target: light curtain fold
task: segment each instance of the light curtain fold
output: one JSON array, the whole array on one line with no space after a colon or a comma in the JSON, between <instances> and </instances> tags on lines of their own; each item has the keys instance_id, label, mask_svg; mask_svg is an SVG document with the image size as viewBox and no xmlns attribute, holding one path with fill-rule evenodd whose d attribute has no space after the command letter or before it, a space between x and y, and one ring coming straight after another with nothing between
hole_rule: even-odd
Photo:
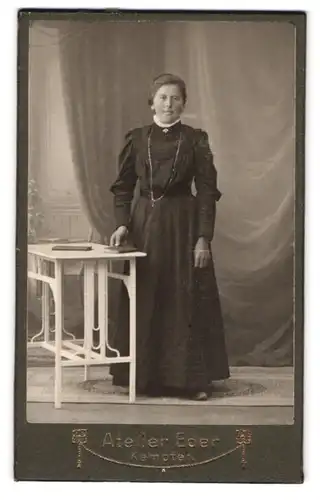
<instances>
[{"instance_id":1,"label":"light curtain fold","mask_svg":"<svg viewBox=\"0 0 320 500\"><path fill-rule=\"evenodd\" d=\"M105 237L112 224L111 207L110 200L107 194L108 187L105 172L115 170L115 155L112 145L118 134L119 120L119 113L113 113L112 123L107 104L111 101L114 90L112 79L108 79L108 71L104 60L111 60L113 56L110 43L112 39L110 32L104 33L99 23L79 22L66 22L60 24L60 59L64 98L68 121L72 150L75 175L81 193L83 205L87 215L92 225L100 234L101 238Z\"/></svg>"},{"instance_id":2,"label":"light curtain fold","mask_svg":"<svg viewBox=\"0 0 320 500\"><path fill-rule=\"evenodd\" d=\"M231 364L292 365L293 333L294 277L293 273L294 241L294 174L295 152L294 119L294 27L288 23L253 23L191 22L170 27L166 55L167 68L177 68L191 84L190 98L186 116L190 124L206 129L210 137L218 174L219 187L223 194L217 210L216 230L213 248L223 307ZM181 47L179 62L170 48L173 42Z\"/></svg>"},{"instance_id":3,"label":"light curtain fold","mask_svg":"<svg viewBox=\"0 0 320 500\"><path fill-rule=\"evenodd\" d=\"M138 120L134 118L139 111L139 120L144 118L140 110L146 108L146 92L137 92L145 73L149 76L160 62L154 57L158 50L157 45L161 43L161 31L158 30L156 39L152 25L122 22L65 22L60 23L60 60L66 106L73 153L73 160L75 172L85 209L93 227L100 235L102 240L109 236L114 228L112 198L109 192L109 187L117 172L118 156L126 128ZM146 47L145 42L149 37L150 44Z\"/></svg>"}]
</instances>

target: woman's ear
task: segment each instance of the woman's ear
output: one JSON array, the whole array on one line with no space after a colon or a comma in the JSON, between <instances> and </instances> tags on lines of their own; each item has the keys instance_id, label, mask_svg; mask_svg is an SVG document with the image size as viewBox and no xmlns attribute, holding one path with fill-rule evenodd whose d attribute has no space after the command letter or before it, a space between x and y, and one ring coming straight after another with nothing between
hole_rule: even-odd
<instances>
[{"instance_id":1,"label":"woman's ear","mask_svg":"<svg viewBox=\"0 0 320 500\"><path fill-rule=\"evenodd\" d=\"M151 109L152 110L153 110L154 112L155 108L153 103L150 107Z\"/></svg>"}]
</instances>

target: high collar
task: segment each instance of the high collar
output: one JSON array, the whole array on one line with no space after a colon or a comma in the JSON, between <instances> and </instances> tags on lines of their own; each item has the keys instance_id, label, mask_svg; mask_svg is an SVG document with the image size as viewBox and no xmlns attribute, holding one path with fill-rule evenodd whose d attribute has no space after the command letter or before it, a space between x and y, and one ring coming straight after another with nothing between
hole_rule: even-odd
<instances>
[{"instance_id":1,"label":"high collar","mask_svg":"<svg viewBox=\"0 0 320 500\"><path fill-rule=\"evenodd\" d=\"M154 115L153 118L154 123L158 126L163 129L168 129L172 127L178 123L181 122L181 118L179 116L179 119L174 122L170 124L165 124L160 121L156 115Z\"/></svg>"},{"instance_id":2,"label":"high collar","mask_svg":"<svg viewBox=\"0 0 320 500\"><path fill-rule=\"evenodd\" d=\"M160 138L158 139L164 138L168 139L178 137L181 132L182 128L182 124L180 120L178 120L178 121L172 124L171 123L169 127L162 127L160 126L154 121L151 127L150 131L154 136Z\"/></svg>"}]
</instances>

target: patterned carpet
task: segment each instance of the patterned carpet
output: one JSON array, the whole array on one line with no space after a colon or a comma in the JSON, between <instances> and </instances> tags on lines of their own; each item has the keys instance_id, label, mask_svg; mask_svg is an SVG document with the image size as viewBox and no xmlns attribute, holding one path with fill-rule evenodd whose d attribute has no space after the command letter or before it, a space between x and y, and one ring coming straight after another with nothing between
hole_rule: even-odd
<instances>
[{"instance_id":1,"label":"patterned carpet","mask_svg":"<svg viewBox=\"0 0 320 500\"><path fill-rule=\"evenodd\" d=\"M293 406L293 372L292 368L233 367L231 371L230 380L214 383L212 395L209 400L200 404L205 405L228 406ZM108 367L104 366L90 367L88 380L84 382L84 370L80 367L71 367L63 368L63 401L67 403L128 403L128 391L113 386ZM27 402L53 402L54 386L54 368L50 366L29 366L27 377ZM154 405L200 405L197 402L170 397L154 398L138 396L136 403Z\"/></svg>"}]
</instances>

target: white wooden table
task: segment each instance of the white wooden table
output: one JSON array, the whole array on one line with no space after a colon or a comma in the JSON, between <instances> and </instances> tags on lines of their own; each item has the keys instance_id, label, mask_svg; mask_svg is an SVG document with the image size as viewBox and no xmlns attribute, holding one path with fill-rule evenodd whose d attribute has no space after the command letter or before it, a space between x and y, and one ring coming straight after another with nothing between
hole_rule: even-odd
<instances>
[{"instance_id":1,"label":"white wooden table","mask_svg":"<svg viewBox=\"0 0 320 500\"><path fill-rule=\"evenodd\" d=\"M60 408L63 400L62 389L62 366L84 366L84 376L86 381L88 374L88 367L94 365L109 365L115 363L129 363L129 403L135 402L136 394L136 258L146 256L141 252L134 252L118 254L107 251L104 245L88 243L93 249L86 251L76 251L70 250L58 251L52 249L53 244L37 244L28 246L29 259L32 264L28 269L28 278L40 281L42 285L42 327L41 332L33 337L28 343L28 347L39 346L55 353L55 373L54 404L55 408ZM124 356L109 344L108 327L108 278L113 278L122 280L127 288L130 306L130 327L129 356ZM84 338L79 341L71 334L64 331L63 294L63 282L64 270L67 264L81 261L84 272ZM129 260L129 274L116 273L112 271L112 262ZM54 341L50 337L50 289L51 289L55 307ZM95 280L96 273L98 280L98 327L94 326ZM99 341L98 345L93 345L93 332L96 328L99 332ZM106 348L115 353L114 357L107 356ZM68 246L73 247L71 242Z\"/></svg>"}]
</instances>

